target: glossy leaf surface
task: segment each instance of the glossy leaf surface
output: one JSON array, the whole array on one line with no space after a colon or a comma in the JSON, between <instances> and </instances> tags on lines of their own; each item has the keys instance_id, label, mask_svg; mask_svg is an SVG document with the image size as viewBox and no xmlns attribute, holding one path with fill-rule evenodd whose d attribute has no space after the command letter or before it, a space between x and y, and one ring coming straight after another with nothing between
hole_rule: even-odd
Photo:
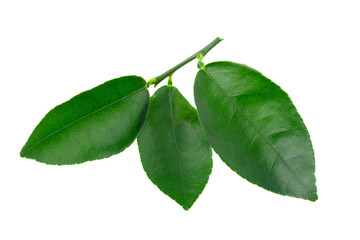
<instances>
[{"instance_id":1,"label":"glossy leaf surface","mask_svg":"<svg viewBox=\"0 0 360 240\"><path fill-rule=\"evenodd\" d=\"M28 158L35 159L40 162L59 165L80 163L91 160L105 158L120 152L130 145L135 139L145 120L149 102L149 95L148 91L145 87L145 81L141 77L135 76L126 76L111 80L90 90L84 92L74 97L68 101L52 109L40 122L31 135L21 151L20 156Z\"/></svg>"},{"instance_id":2,"label":"glossy leaf surface","mask_svg":"<svg viewBox=\"0 0 360 240\"><path fill-rule=\"evenodd\" d=\"M298 112L287 94L277 85L257 71L247 66L230 62L215 62L207 65L199 71L196 77L194 88L195 100L199 115L209 141L211 145L221 158L230 168L249 181L276 193L307 199L313 201L317 200L314 171L315 167L314 153L308 132Z\"/></svg>"},{"instance_id":3,"label":"glossy leaf surface","mask_svg":"<svg viewBox=\"0 0 360 240\"><path fill-rule=\"evenodd\" d=\"M197 112L188 102L175 87L164 86L155 92L150 101L150 105L145 125L142 129L138 137L138 144L143 167L151 181L162 191L173 199L178 203L186 210L190 208L203 190L208 180L212 168L211 149L205 135L199 120Z\"/></svg>"}]
</instances>

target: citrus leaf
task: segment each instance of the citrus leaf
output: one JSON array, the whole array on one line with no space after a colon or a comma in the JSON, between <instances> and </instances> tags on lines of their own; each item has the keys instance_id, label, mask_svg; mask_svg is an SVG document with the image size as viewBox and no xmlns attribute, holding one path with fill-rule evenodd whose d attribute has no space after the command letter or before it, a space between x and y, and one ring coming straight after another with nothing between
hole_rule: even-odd
<instances>
[{"instance_id":1,"label":"citrus leaf","mask_svg":"<svg viewBox=\"0 0 360 240\"><path fill-rule=\"evenodd\" d=\"M79 94L63 104L57 106L49 112L41 121L35 129L22 149L20 153L21 157L31 158L43 163L60 165L81 163L86 161L105 158L122 151L134 141L145 120L149 102L149 95L148 91L145 87L145 80L137 76L125 76L108 81L92 89Z\"/></svg>"},{"instance_id":2,"label":"citrus leaf","mask_svg":"<svg viewBox=\"0 0 360 240\"><path fill-rule=\"evenodd\" d=\"M138 137L138 144L142 163L145 171L152 182L162 191L173 199L186 210L190 208L203 190L208 180L212 168L211 149L205 135L199 120L197 111L188 102L175 87L169 86L164 86L156 91L150 100L150 105L145 125L142 129Z\"/></svg>"},{"instance_id":3,"label":"citrus leaf","mask_svg":"<svg viewBox=\"0 0 360 240\"><path fill-rule=\"evenodd\" d=\"M215 62L202 67L196 77L194 88L195 100L199 115L209 141L211 145L225 163L232 169L247 180L275 193L306 199L313 201L317 200L314 171L315 167L314 153L308 132L298 112L287 94L277 85L257 71L247 66L230 62Z\"/></svg>"}]
</instances>

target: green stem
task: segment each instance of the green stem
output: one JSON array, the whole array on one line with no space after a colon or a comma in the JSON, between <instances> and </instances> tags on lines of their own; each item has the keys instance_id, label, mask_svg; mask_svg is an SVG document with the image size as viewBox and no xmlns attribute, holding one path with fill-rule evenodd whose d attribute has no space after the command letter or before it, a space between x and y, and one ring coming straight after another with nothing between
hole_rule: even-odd
<instances>
[{"instance_id":1,"label":"green stem","mask_svg":"<svg viewBox=\"0 0 360 240\"><path fill-rule=\"evenodd\" d=\"M168 86L172 86L172 75L170 75L168 79Z\"/></svg>"},{"instance_id":2,"label":"green stem","mask_svg":"<svg viewBox=\"0 0 360 240\"><path fill-rule=\"evenodd\" d=\"M151 85L157 85L163 80L167 77L170 76L176 71L191 61L197 58L200 60L214 47L221 41L224 39L218 37L215 39L210 43L202 49L195 53L191 56L186 59L173 67L167 71L160 75L156 77L151 79L146 83L146 87L148 87Z\"/></svg>"}]
</instances>

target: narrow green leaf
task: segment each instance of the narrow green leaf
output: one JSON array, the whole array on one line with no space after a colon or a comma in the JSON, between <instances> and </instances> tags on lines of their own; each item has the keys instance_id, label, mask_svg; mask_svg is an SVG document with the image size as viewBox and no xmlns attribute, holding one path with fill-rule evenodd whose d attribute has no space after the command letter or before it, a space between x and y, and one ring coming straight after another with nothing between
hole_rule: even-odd
<instances>
[{"instance_id":1,"label":"narrow green leaf","mask_svg":"<svg viewBox=\"0 0 360 240\"><path fill-rule=\"evenodd\" d=\"M111 80L90 90L83 92L48 112L35 129L22 149L20 153L21 157L31 158L43 163L60 165L81 163L86 161L105 158L122 151L134 141L145 120L149 102L149 95L148 91L145 87L145 80L137 76L126 76Z\"/></svg>"},{"instance_id":2,"label":"narrow green leaf","mask_svg":"<svg viewBox=\"0 0 360 240\"><path fill-rule=\"evenodd\" d=\"M199 71L196 77L194 89L195 99L201 121L203 125L210 144L228 166L240 175L249 181L276 193L307 199L313 201L317 200L314 171L315 167L314 153L308 132L298 112L287 94L277 85L257 71L244 65L230 62L215 62L207 65Z\"/></svg>"},{"instance_id":3,"label":"narrow green leaf","mask_svg":"<svg viewBox=\"0 0 360 240\"><path fill-rule=\"evenodd\" d=\"M191 207L203 190L208 180L212 168L211 149L205 135L199 120L197 112L188 102L175 87L169 86L164 86L155 92L150 101L150 105L145 125L142 129L138 137L138 144L142 163L145 171L150 179L158 188L177 202L186 210Z\"/></svg>"}]
</instances>

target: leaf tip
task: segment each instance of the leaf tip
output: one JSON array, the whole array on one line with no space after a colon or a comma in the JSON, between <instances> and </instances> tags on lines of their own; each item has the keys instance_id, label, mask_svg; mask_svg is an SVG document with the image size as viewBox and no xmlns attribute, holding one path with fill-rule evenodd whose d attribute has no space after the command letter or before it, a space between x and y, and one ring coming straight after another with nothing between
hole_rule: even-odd
<instances>
[{"instance_id":1,"label":"leaf tip","mask_svg":"<svg viewBox=\"0 0 360 240\"><path fill-rule=\"evenodd\" d=\"M311 201L314 202L318 200L318 196L316 192L315 194L314 194L307 199Z\"/></svg>"},{"instance_id":2,"label":"leaf tip","mask_svg":"<svg viewBox=\"0 0 360 240\"><path fill-rule=\"evenodd\" d=\"M178 204L182 206L182 208L186 211L190 210L190 209L193 205L194 204L196 199L193 201L188 201L181 203L178 202Z\"/></svg>"},{"instance_id":3,"label":"leaf tip","mask_svg":"<svg viewBox=\"0 0 360 240\"><path fill-rule=\"evenodd\" d=\"M24 147L23 147L20 152L20 154L19 152L20 157L25 158L26 157L24 149Z\"/></svg>"},{"instance_id":4,"label":"leaf tip","mask_svg":"<svg viewBox=\"0 0 360 240\"><path fill-rule=\"evenodd\" d=\"M183 209L186 211L188 211L191 207L192 206L182 205Z\"/></svg>"}]
</instances>

